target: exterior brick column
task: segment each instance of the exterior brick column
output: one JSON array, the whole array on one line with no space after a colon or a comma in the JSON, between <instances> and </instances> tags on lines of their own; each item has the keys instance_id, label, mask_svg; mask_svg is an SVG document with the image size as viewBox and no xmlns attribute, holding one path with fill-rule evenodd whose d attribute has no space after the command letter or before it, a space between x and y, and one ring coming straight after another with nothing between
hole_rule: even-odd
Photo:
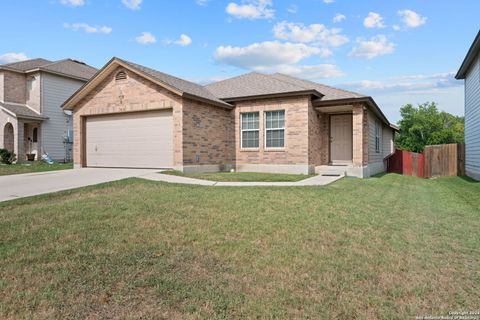
<instances>
[{"instance_id":1,"label":"exterior brick column","mask_svg":"<svg viewBox=\"0 0 480 320\"><path fill-rule=\"evenodd\" d=\"M352 122L353 128L353 157L352 162L355 167L360 167L368 165L368 116L363 104L357 104L353 106L353 117Z\"/></svg>"}]
</instances>

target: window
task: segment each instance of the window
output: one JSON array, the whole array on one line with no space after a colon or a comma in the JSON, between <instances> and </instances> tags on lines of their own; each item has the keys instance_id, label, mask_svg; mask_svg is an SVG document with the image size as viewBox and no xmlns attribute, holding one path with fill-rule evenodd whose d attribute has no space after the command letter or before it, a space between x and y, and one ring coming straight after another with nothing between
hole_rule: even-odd
<instances>
[{"instance_id":1,"label":"window","mask_svg":"<svg viewBox=\"0 0 480 320\"><path fill-rule=\"evenodd\" d=\"M259 112L253 112L251 113L241 113L241 148L259 148Z\"/></svg>"},{"instance_id":2,"label":"window","mask_svg":"<svg viewBox=\"0 0 480 320\"><path fill-rule=\"evenodd\" d=\"M34 143L38 142L38 130L39 129L35 128L33 130L32 137L33 135L32 139Z\"/></svg>"},{"instance_id":3,"label":"window","mask_svg":"<svg viewBox=\"0 0 480 320\"><path fill-rule=\"evenodd\" d=\"M265 128L266 144L266 148L283 148L285 139L284 140L285 128L285 113L284 109L279 111L271 111L265 112Z\"/></svg>"},{"instance_id":4,"label":"window","mask_svg":"<svg viewBox=\"0 0 480 320\"><path fill-rule=\"evenodd\" d=\"M117 81L121 80L125 80L127 77L127 76L125 71L119 71L115 76L115 80Z\"/></svg>"},{"instance_id":5,"label":"window","mask_svg":"<svg viewBox=\"0 0 480 320\"><path fill-rule=\"evenodd\" d=\"M375 151L376 153L380 153L380 138L381 130L380 132L381 127L378 121L375 121Z\"/></svg>"}]
</instances>

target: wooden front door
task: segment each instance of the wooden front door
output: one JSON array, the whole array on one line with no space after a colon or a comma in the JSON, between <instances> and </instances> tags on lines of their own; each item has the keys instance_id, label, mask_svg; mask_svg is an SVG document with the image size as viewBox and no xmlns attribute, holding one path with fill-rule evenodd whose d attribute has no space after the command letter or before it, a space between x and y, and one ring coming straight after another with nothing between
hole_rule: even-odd
<instances>
[{"instance_id":1,"label":"wooden front door","mask_svg":"<svg viewBox=\"0 0 480 320\"><path fill-rule=\"evenodd\" d=\"M352 116L351 114L344 114L340 115L330 115L330 159L331 163L348 163L352 161Z\"/></svg>"}]
</instances>

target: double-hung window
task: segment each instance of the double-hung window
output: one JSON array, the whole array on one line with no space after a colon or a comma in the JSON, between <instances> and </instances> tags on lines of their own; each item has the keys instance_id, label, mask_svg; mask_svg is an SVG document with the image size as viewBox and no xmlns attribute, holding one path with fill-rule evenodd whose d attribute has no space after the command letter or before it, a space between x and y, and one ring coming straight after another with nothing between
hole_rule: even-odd
<instances>
[{"instance_id":1,"label":"double-hung window","mask_svg":"<svg viewBox=\"0 0 480 320\"><path fill-rule=\"evenodd\" d=\"M380 140L380 136L381 130L380 132L381 127L378 121L375 121L375 149L376 153L380 153L380 144L381 144Z\"/></svg>"},{"instance_id":2,"label":"double-hung window","mask_svg":"<svg viewBox=\"0 0 480 320\"><path fill-rule=\"evenodd\" d=\"M265 112L265 144L266 148L284 148L285 144L285 110L280 110L278 111L271 111Z\"/></svg>"},{"instance_id":3,"label":"double-hung window","mask_svg":"<svg viewBox=\"0 0 480 320\"><path fill-rule=\"evenodd\" d=\"M241 113L241 148L259 148L259 112L251 112L249 113Z\"/></svg>"}]
</instances>

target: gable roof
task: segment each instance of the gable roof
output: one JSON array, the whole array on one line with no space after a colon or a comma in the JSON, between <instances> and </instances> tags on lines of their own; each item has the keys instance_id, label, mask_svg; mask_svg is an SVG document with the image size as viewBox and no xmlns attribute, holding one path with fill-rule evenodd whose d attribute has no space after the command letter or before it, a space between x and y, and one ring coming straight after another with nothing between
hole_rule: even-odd
<instances>
[{"instance_id":1,"label":"gable roof","mask_svg":"<svg viewBox=\"0 0 480 320\"><path fill-rule=\"evenodd\" d=\"M215 96L209 91L202 86L197 84L165 73L134 63L115 57L105 64L90 80L81 87L68 99L63 103L62 108L70 110L74 108L75 104L88 94L95 85L107 77L117 66L121 66L144 77L157 84L183 97L213 104L221 107L232 108L233 106Z\"/></svg>"},{"instance_id":2,"label":"gable roof","mask_svg":"<svg viewBox=\"0 0 480 320\"><path fill-rule=\"evenodd\" d=\"M34 110L23 104L9 103L0 102L0 109L2 109L16 117L19 118L35 119L42 120L48 119L48 117L46 117L34 111Z\"/></svg>"},{"instance_id":3,"label":"gable roof","mask_svg":"<svg viewBox=\"0 0 480 320\"><path fill-rule=\"evenodd\" d=\"M1 65L0 66L0 70L3 69L23 73L29 73L39 71L48 72L68 77L84 80L88 80L96 73L97 69L82 62L71 59L66 59L55 61L51 61L40 58L23 61Z\"/></svg>"},{"instance_id":4,"label":"gable roof","mask_svg":"<svg viewBox=\"0 0 480 320\"><path fill-rule=\"evenodd\" d=\"M455 77L455 78L459 80L461 79L465 79L467 73L474 60L480 53L480 29L468 52L462 63L462 64L457 73Z\"/></svg>"},{"instance_id":5,"label":"gable roof","mask_svg":"<svg viewBox=\"0 0 480 320\"><path fill-rule=\"evenodd\" d=\"M258 96L263 96L285 94L294 94L309 93L321 98L323 94L319 92L313 87L305 87L293 82L283 81L272 76L255 72L249 73L210 84L204 87L207 89L213 94L226 101L230 101Z\"/></svg>"}]
</instances>

